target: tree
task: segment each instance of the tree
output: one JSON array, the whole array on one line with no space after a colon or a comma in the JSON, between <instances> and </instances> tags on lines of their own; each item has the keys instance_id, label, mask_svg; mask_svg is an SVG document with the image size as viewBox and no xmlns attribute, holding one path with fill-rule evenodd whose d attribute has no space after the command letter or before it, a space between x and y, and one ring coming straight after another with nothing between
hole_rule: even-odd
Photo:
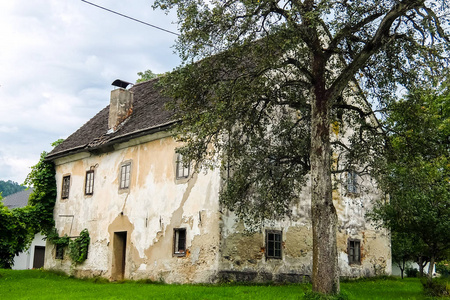
<instances>
[{"instance_id":1,"label":"tree","mask_svg":"<svg viewBox=\"0 0 450 300\"><path fill-rule=\"evenodd\" d=\"M393 103L389 106L390 114L387 121L389 135L387 157L387 163L381 175L380 181L385 191L389 193L389 202L380 202L375 210L373 215L374 219L382 221L384 226L390 229L397 235L403 236L408 235L410 239L415 240L415 245L424 245L420 248L416 247L415 256L420 258L424 256L429 258L429 265L428 276L431 281L433 270L433 265L439 257L449 251L450 247L450 109L450 90L444 84L444 89L440 91L417 89L410 92L403 100Z\"/></svg>"},{"instance_id":2,"label":"tree","mask_svg":"<svg viewBox=\"0 0 450 300\"><path fill-rule=\"evenodd\" d=\"M18 183L15 182L10 180L6 181L0 180L0 194L4 197L26 189L26 187L18 184Z\"/></svg>"},{"instance_id":3,"label":"tree","mask_svg":"<svg viewBox=\"0 0 450 300\"><path fill-rule=\"evenodd\" d=\"M391 238L392 260L399 268L401 272L401 278L404 279L404 272L408 262L416 260L418 253L422 253L421 250L422 250L421 245L417 239L415 235L411 235L407 233L401 233L393 231Z\"/></svg>"},{"instance_id":4,"label":"tree","mask_svg":"<svg viewBox=\"0 0 450 300\"><path fill-rule=\"evenodd\" d=\"M351 103L341 100L351 98L360 92L356 82L371 100L383 103L390 99L399 85L409 86L438 73L447 62L448 34L440 24L446 21L449 9L446 1L403 0L369 1L327 1L299 0L276 1L270 0L248 1L157 0L154 5L164 10L177 9L181 34L176 47L185 64L162 79L169 95L175 98L172 108L176 106L181 123L178 133L187 146L180 150L185 157L209 165L218 157L229 167L227 185L221 198L222 203L243 218L248 214L257 221L288 215L291 202L298 200L298 194L309 172L311 179L311 194L313 238L313 290L323 293L339 293L339 277L336 242L337 217L332 198L332 174L360 164L370 165L372 151L367 150L376 131L368 120L372 112L362 103ZM343 126L342 119L356 130L348 145L330 140L331 123ZM347 150L346 159L339 158L344 168L336 168L331 154ZM359 171L369 170L363 166Z\"/></svg>"},{"instance_id":5,"label":"tree","mask_svg":"<svg viewBox=\"0 0 450 300\"><path fill-rule=\"evenodd\" d=\"M151 70L147 70L143 72L139 72L136 74L140 77L136 80L136 83L138 83L150 80L151 79L156 78L162 74L156 74L151 71Z\"/></svg>"},{"instance_id":6,"label":"tree","mask_svg":"<svg viewBox=\"0 0 450 300\"><path fill-rule=\"evenodd\" d=\"M15 255L16 255L28 248L36 233L41 232L45 234L49 233L54 227L53 210L56 198L56 191L55 172L53 163L45 161L46 152L42 152L40 161L32 168L24 183L34 187L33 191L30 195L28 205L24 207L9 209L0 202L0 268L10 268L13 264Z\"/></svg>"}]
</instances>

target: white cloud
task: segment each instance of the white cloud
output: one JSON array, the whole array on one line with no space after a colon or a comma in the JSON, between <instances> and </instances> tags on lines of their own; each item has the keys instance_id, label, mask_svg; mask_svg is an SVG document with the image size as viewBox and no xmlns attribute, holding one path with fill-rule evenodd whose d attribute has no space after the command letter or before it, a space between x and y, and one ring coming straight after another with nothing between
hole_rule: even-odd
<instances>
[{"instance_id":1,"label":"white cloud","mask_svg":"<svg viewBox=\"0 0 450 300\"><path fill-rule=\"evenodd\" d=\"M58 139L67 137L108 104L112 81L118 78L129 81L137 80L137 72L149 69L159 73L172 70L179 62L171 47L175 41L175 36L113 14L79 1L42 0L36 1L15 0L2 2L0 9L0 35L2 39L0 50L0 111L3 115L0 119L0 139L2 143L0 150L0 180L14 180L21 183L29 171L29 167L37 162L40 153L44 150L49 151L50 143ZM172 24L175 18L152 10L151 1L145 0L123 1L92 1L119 12L176 32L176 26Z\"/></svg>"}]
</instances>

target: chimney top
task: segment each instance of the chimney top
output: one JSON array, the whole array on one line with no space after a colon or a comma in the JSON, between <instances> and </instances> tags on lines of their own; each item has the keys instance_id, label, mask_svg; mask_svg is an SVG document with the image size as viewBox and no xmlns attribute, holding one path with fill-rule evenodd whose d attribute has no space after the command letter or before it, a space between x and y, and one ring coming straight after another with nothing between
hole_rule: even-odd
<instances>
[{"instance_id":1,"label":"chimney top","mask_svg":"<svg viewBox=\"0 0 450 300\"><path fill-rule=\"evenodd\" d=\"M119 87L125 89L130 85L134 85L132 83L128 82L118 79L117 79L111 84L114 86Z\"/></svg>"}]
</instances>

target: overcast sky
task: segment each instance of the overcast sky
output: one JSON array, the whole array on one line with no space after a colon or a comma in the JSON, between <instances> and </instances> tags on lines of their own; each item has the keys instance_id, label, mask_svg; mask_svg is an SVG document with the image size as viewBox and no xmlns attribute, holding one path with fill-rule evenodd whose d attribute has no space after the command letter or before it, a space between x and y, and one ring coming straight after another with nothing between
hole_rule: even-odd
<instances>
[{"instance_id":1,"label":"overcast sky","mask_svg":"<svg viewBox=\"0 0 450 300\"><path fill-rule=\"evenodd\" d=\"M50 144L60 138L66 138L108 104L112 82L117 78L134 83L138 77L136 73L150 69L156 73L168 72L180 64L180 59L173 53L176 36L111 13L85 3L80 0L0 0L0 180L12 180L22 184L31 167L38 162L41 151L51 151ZM160 11L154 11L151 7L153 0L134 0L130 1L108 0L89 0L94 3L143 21L173 31L177 31L175 14L167 15Z\"/></svg>"}]
</instances>

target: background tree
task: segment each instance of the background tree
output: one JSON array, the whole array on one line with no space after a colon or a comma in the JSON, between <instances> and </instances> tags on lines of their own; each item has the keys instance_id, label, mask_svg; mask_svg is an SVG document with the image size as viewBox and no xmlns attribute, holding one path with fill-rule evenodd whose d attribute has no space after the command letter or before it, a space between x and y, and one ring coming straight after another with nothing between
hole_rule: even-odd
<instances>
[{"instance_id":1,"label":"background tree","mask_svg":"<svg viewBox=\"0 0 450 300\"><path fill-rule=\"evenodd\" d=\"M151 70L147 70L143 72L139 72L136 74L140 77L136 80L136 83L144 82L157 77L161 75L162 74L156 74L151 71Z\"/></svg>"},{"instance_id":2,"label":"background tree","mask_svg":"<svg viewBox=\"0 0 450 300\"><path fill-rule=\"evenodd\" d=\"M0 268L10 268L13 264L15 255L16 255L28 248L36 233L42 232L46 236L54 227L53 210L56 198L56 191L55 172L53 163L45 161L46 152L42 152L39 163L32 167L30 173L25 180L25 184L33 186L33 192L29 197L28 205L24 207L9 209L0 202Z\"/></svg>"},{"instance_id":3,"label":"background tree","mask_svg":"<svg viewBox=\"0 0 450 300\"><path fill-rule=\"evenodd\" d=\"M15 182L10 180L6 181L0 180L0 194L4 197L26 189L26 187L18 184L18 183Z\"/></svg>"},{"instance_id":4,"label":"background tree","mask_svg":"<svg viewBox=\"0 0 450 300\"><path fill-rule=\"evenodd\" d=\"M332 172L340 172L349 167L362 165L357 171L366 171L372 157L374 152L367 149L376 130L367 122L371 112L355 95L360 93L356 81L369 98L384 103L391 98L398 85L411 86L436 74L447 62L447 32L440 25L447 20L449 9L446 1L405 0L337 1L291 0L284 1L264 0L255 1L157 0L155 6L164 10L177 9L181 34L176 47L186 65L181 67L163 79L167 92L175 99L172 108L176 107L182 124L178 129L181 140L188 145L181 150L187 159L193 159L208 165L217 157L228 165L227 187L221 198L222 203L242 217L249 215L259 221L288 215L292 202L296 201L306 179L305 175L310 173L313 240L313 265L312 272L313 290L324 293L335 293L339 291L339 275L336 242L337 218L332 199ZM354 128L355 134L349 139L350 145L337 141L333 145L329 135L332 122ZM341 169L332 169L331 152L346 154L339 158Z\"/></svg>"},{"instance_id":5,"label":"background tree","mask_svg":"<svg viewBox=\"0 0 450 300\"><path fill-rule=\"evenodd\" d=\"M385 191L389 193L389 201L379 203L372 216L375 220L379 220L393 232L393 236L407 236L417 245L424 245L415 249L415 257L429 257L428 277L432 278L434 264L437 258L446 253L450 248L450 109L450 93L448 86L440 91L417 89L410 92L403 100L393 103L389 106L390 114L387 120L389 135L387 154L387 164L381 175L380 182ZM399 244L393 244L393 253L399 252Z\"/></svg>"}]
</instances>

